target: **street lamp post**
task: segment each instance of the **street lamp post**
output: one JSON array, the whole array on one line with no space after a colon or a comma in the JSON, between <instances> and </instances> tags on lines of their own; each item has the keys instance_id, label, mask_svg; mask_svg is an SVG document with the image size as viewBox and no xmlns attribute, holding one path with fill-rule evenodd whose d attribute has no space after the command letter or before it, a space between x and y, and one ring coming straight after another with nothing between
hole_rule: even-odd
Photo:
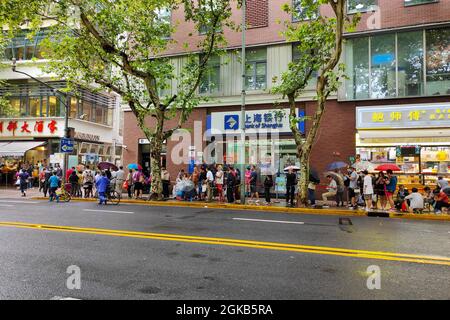
<instances>
[{"instance_id":1,"label":"street lamp post","mask_svg":"<svg viewBox=\"0 0 450 320\"><path fill-rule=\"evenodd\" d=\"M241 185L240 192L240 203L244 205L246 201L245 178L246 142L245 124L246 118L246 113L245 109L246 105L246 27L246 0L243 0L242 5L242 49L241 53L242 79L241 104L241 118L240 122L241 132L241 137L240 166Z\"/></svg>"},{"instance_id":2,"label":"street lamp post","mask_svg":"<svg viewBox=\"0 0 450 320\"><path fill-rule=\"evenodd\" d=\"M65 96L65 94L57 89L42 81L25 72L17 70L16 63L15 57L12 61L11 68L13 72L17 73L22 74L43 85L51 89L55 94L57 100L64 105L65 109L64 138L70 138L70 132L68 123L69 117L69 106L66 101L58 95ZM66 183L66 173L68 169L68 154L64 153L63 179L63 182Z\"/></svg>"}]
</instances>

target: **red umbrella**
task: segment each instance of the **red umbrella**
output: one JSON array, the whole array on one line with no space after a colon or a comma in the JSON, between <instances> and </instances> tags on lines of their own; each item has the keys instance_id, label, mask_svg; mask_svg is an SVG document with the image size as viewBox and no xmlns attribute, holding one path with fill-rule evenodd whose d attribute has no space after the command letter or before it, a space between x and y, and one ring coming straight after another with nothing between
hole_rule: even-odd
<instances>
[{"instance_id":1,"label":"red umbrella","mask_svg":"<svg viewBox=\"0 0 450 320\"><path fill-rule=\"evenodd\" d=\"M375 170L380 171L385 171L389 170L396 171L401 171L401 168L394 164L384 164L376 167Z\"/></svg>"}]
</instances>

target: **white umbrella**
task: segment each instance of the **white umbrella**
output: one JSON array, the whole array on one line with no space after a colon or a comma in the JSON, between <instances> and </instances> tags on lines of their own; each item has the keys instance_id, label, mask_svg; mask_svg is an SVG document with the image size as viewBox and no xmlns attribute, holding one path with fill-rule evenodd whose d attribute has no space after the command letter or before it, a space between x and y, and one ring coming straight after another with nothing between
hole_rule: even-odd
<instances>
[{"instance_id":1,"label":"white umbrella","mask_svg":"<svg viewBox=\"0 0 450 320\"><path fill-rule=\"evenodd\" d=\"M301 170L300 169L300 167L296 166L289 166L285 168L284 171L286 172L290 170L297 171Z\"/></svg>"},{"instance_id":2,"label":"white umbrella","mask_svg":"<svg viewBox=\"0 0 450 320\"><path fill-rule=\"evenodd\" d=\"M357 162L351 166L357 170L355 171L362 171L366 170L369 171L373 171L375 167L375 165L368 161L359 161L361 162Z\"/></svg>"}]
</instances>

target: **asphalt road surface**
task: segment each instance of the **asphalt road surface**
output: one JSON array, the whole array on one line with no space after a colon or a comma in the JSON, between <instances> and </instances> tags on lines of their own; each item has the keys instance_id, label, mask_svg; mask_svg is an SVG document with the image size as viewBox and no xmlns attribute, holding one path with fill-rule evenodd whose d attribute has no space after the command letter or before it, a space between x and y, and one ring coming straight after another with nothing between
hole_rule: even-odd
<instances>
[{"instance_id":1,"label":"asphalt road surface","mask_svg":"<svg viewBox=\"0 0 450 320\"><path fill-rule=\"evenodd\" d=\"M379 218L306 215L172 207L156 207L131 205L99 206L94 203L50 203L41 201L0 199L0 299L56 299L65 298L90 299L450 299L450 223ZM70 284L79 284L80 288L70 289Z\"/></svg>"}]
</instances>

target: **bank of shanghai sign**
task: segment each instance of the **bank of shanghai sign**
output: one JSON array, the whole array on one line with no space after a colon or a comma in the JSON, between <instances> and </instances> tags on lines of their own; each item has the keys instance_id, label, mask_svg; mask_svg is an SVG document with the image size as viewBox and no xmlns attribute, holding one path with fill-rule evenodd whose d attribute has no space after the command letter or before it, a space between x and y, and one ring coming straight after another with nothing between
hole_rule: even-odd
<instances>
[{"instance_id":1,"label":"bank of shanghai sign","mask_svg":"<svg viewBox=\"0 0 450 320\"><path fill-rule=\"evenodd\" d=\"M246 133L276 132L281 133L291 133L289 121L289 109L276 109L274 110L252 110L246 111L244 123L245 123ZM231 134L236 133L240 133L242 123L240 112L220 112L211 114L211 123L208 129L212 129L213 132L219 133L216 130ZM300 120L299 125L300 132L304 132L304 122ZM296 111L300 116L304 116L304 111Z\"/></svg>"},{"instance_id":2,"label":"bank of shanghai sign","mask_svg":"<svg viewBox=\"0 0 450 320\"><path fill-rule=\"evenodd\" d=\"M450 103L444 103L442 104L432 104L420 105L422 104L403 106L400 105L396 106L370 107L356 107L356 121L357 129L403 129L426 128L450 127Z\"/></svg>"}]
</instances>

